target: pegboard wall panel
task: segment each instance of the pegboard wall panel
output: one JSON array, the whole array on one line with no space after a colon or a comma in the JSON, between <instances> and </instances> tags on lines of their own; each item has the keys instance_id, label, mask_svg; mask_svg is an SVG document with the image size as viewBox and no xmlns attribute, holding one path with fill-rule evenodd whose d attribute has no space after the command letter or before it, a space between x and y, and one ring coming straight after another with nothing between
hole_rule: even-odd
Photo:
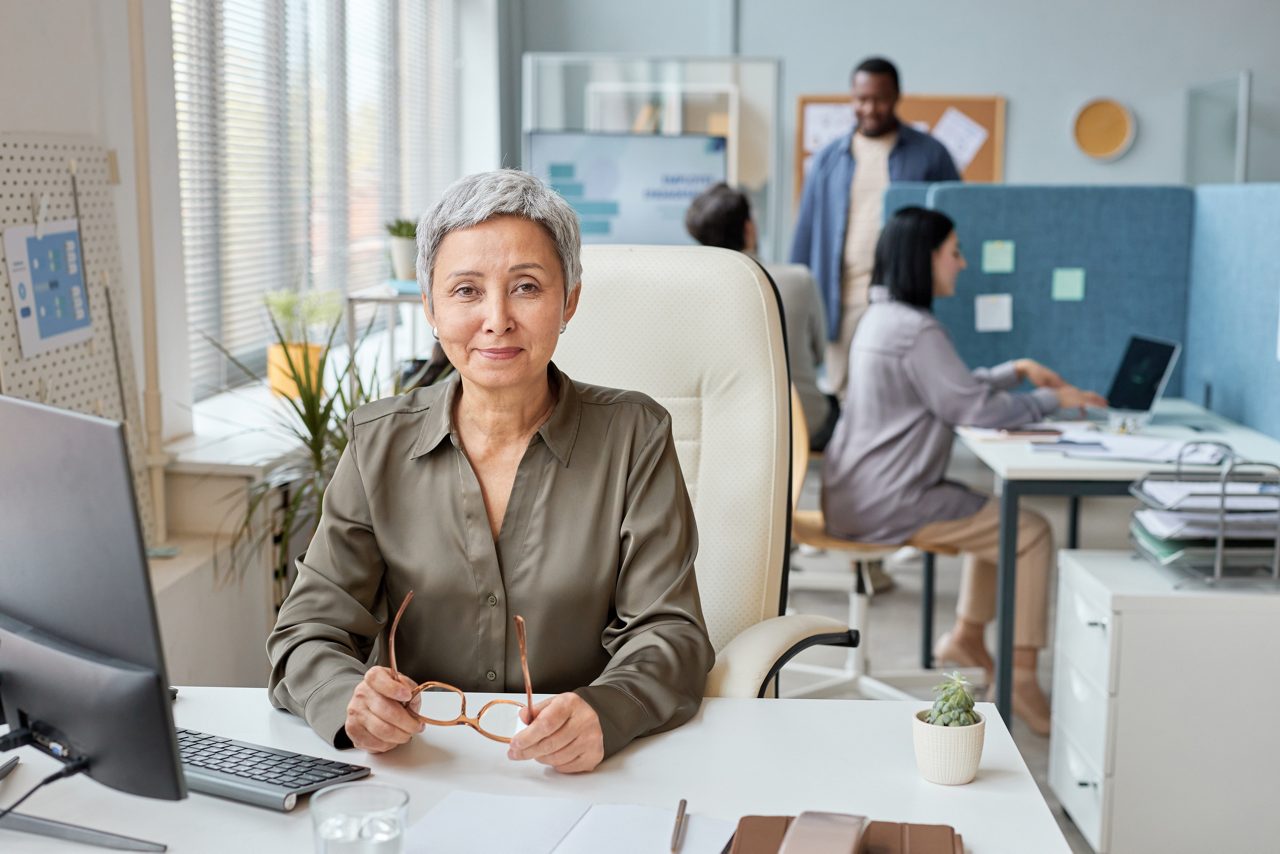
<instances>
[{"instance_id":1,"label":"pegboard wall panel","mask_svg":"<svg viewBox=\"0 0 1280 854\"><path fill-rule=\"evenodd\" d=\"M89 299L92 338L23 359L4 249L0 244L0 393L124 422L138 507L148 545L154 542L154 516L146 460L142 416L130 344L129 316L122 297L120 252L106 150L88 138L72 136L0 134L0 230L33 222L33 204L38 211L43 201L45 223L76 216L70 164L74 159L80 219L82 266ZM5 436L0 441L21 441L21 437Z\"/></svg>"}]
</instances>

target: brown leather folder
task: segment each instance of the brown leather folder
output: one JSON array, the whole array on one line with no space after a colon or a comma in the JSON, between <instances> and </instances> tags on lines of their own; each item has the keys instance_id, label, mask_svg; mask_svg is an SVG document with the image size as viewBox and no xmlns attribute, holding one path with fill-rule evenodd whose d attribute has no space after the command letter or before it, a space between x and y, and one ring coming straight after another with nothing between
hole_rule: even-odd
<instances>
[{"instance_id":1,"label":"brown leather folder","mask_svg":"<svg viewBox=\"0 0 1280 854\"><path fill-rule=\"evenodd\" d=\"M871 821L863 833L858 854L964 854L963 838L950 826ZM729 854L777 854L793 818L789 816L744 816L739 822L729 850Z\"/></svg>"}]
</instances>

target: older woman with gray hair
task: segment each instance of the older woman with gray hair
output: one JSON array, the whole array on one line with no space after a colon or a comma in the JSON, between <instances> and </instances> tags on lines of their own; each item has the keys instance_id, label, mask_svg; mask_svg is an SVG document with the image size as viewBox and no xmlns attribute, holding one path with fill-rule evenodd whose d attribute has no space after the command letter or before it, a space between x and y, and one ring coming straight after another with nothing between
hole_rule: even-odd
<instances>
[{"instance_id":1,"label":"older woman with gray hair","mask_svg":"<svg viewBox=\"0 0 1280 854\"><path fill-rule=\"evenodd\" d=\"M267 645L272 665L269 688L272 703L303 717L327 741L380 753L409 741L424 730L413 692L416 679L443 682L466 691L511 692L525 688L513 615L523 615L528 631L528 665L534 689L555 695L519 713L526 726L507 748L510 759L533 759L566 773L587 771L638 736L678 726L696 713L714 654L706 632L695 580L696 529L666 410L643 394L584 385L562 374L550 360L580 300L580 234L575 213L563 199L527 173L505 170L466 177L449 188L418 226L418 273L427 321L457 371L451 381L360 407L349 420L349 443L325 494L321 519ZM396 628L394 655L386 648L391 617L412 590L417 595Z\"/></svg>"}]
</instances>

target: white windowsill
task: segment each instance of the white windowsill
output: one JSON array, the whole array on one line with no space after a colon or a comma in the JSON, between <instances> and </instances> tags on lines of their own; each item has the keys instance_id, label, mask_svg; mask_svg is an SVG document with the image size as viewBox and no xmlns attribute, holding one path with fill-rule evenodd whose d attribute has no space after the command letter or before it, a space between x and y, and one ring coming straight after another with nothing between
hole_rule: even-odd
<instances>
[{"instance_id":1,"label":"white windowsill","mask_svg":"<svg viewBox=\"0 0 1280 854\"><path fill-rule=\"evenodd\" d=\"M223 392L200 401L192 407L192 434L167 442L164 449L170 458L168 470L186 474L223 474L258 477L264 468L299 445L284 425L287 405L274 395L264 380ZM390 390L388 335L385 330L369 336L360 349L358 359L360 373L366 382L370 382L376 368L384 389ZM397 324L394 351L399 360L416 351L411 340L414 332L413 307L401 307L401 322ZM347 346L335 346L330 355L330 367L340 371L347 359ZM424 346L420 330L418 346Z\"/></svg>"}]
</instances>

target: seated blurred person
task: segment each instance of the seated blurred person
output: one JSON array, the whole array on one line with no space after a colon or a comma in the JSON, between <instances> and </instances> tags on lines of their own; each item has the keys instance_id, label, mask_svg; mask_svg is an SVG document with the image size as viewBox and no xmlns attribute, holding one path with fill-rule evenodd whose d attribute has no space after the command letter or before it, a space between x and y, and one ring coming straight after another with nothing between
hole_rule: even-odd
<instances>
[{"instance_id":1,"label":"seated blurred person","mask_svg":"<svg viewBox=\"0 0 1280 854\"><path fill-rule=\"evenodd\" d=\"M778 288L785 318L791 379L799 394L811 437L811 450L822 451L831 435L840 410L835 398L823 394L816 385L816 372L823 359L825 320L824 310L818 296L816 283L807 267L797 264L762 264ZM710 187L693 200L686 213L685 222L689 234L701 244L743 252L755 258L757 246L757 233L747 196L722 182Z\"/></svg>"},{"instance_id":2,"label":"seated blurred person","mask_svg":"<svg viewBox=\"0 0 1280 854\"><path fill-rule=\"evenodd\" d=\"M822 506L829 535L868 543L911 543L925 550L955 549L966 555L954 628L941 638L933 653L939 661L994 670L984 639L985 627L995 616L997 563L1000 545L998 501L946 478L956 425L1009 429L1040 420L1058 410L1107 405L1103 397L1068 384L1055 371L1027 357L989 368L970 369L957 352L948 333L932 312L933 299L954 296L957 276L966 265L952 220L938 211L909 206L892 215L878 240L870 304L852 336L847 402L824 460ZM1036 734L1049 734L1050 706L1037 681L1038 654L1046 644L1049 579L1054 553L1049 523L1037 512L1024 508L1019 513L1014 618L1013 710ZM1037 387L1027 393L1012 390L1024 380Z\"/></svg>"}]
</instances>

